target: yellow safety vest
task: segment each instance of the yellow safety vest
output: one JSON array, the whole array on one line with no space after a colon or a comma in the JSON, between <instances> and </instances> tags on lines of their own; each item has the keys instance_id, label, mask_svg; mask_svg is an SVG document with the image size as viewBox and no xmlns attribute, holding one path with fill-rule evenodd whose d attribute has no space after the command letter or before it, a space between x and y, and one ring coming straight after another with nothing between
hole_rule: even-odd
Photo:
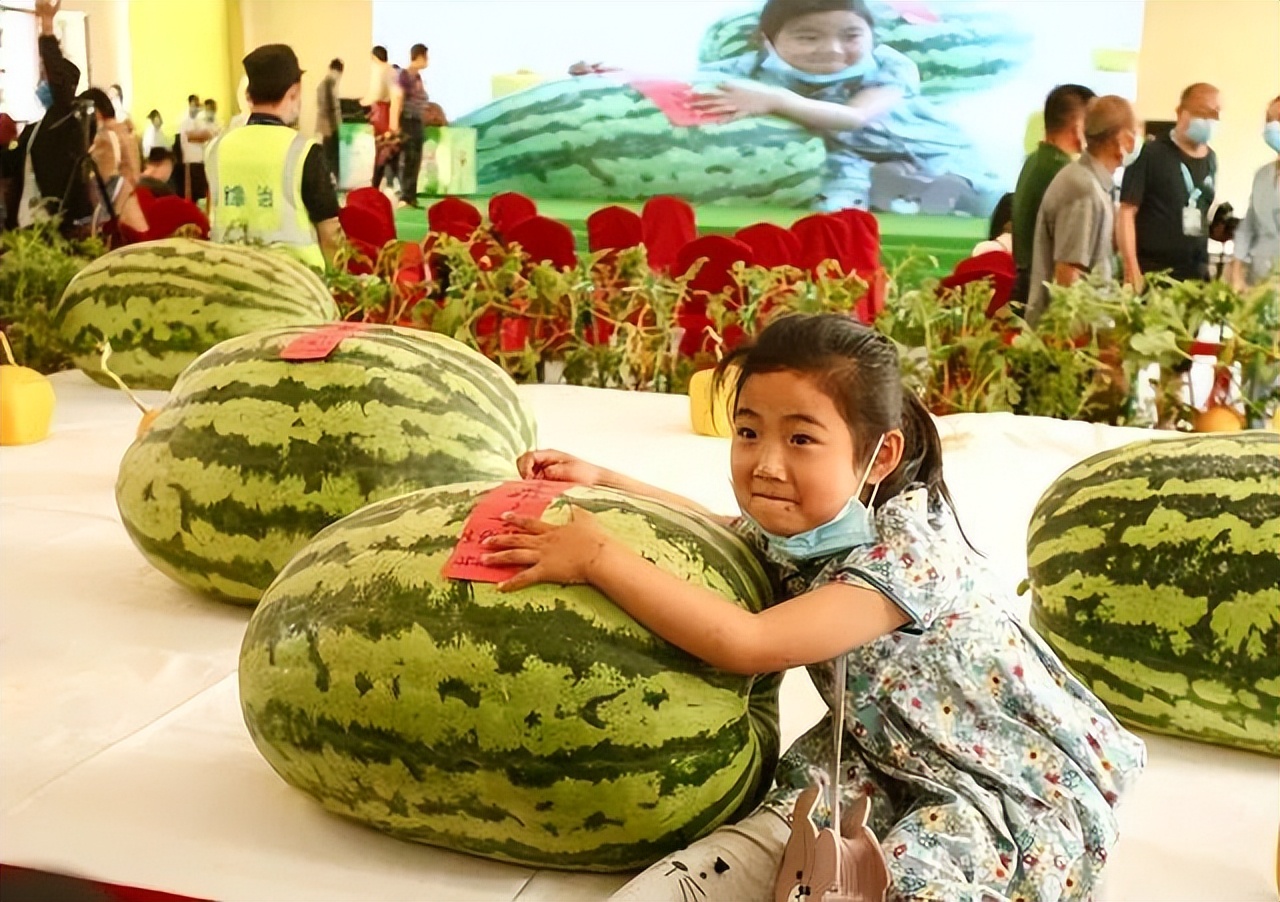
<instances>
[{"instance_id":1,"label":"yellow safety vest","mask_svg":"<svg viewBox=\"0 0 1280 902\"><path fill-rule=\"evenodd\" d=\"M301 191L305 157L316 143L291 128L275 125L253 125L232 128L210 144L205 153L205 166L210 192L209 212L211 239L216 242L246 238L284 247L308 265L324 269L325 263L314 227L303 203Z\"/></svg>"}]
</instances>

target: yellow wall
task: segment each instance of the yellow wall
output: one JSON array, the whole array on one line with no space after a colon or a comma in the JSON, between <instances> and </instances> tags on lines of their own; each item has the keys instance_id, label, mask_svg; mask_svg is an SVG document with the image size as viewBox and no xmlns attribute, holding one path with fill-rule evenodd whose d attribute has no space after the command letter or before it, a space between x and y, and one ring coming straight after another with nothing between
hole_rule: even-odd
<instances>
[{"instance_id":1,"label":"yellow wall","mask_svg":"<svg viewBox=\"0 0 1280 902\"><path fill-rule=\"evenodd\" d=\"M1247 205L1252 175L1263 163L1276 158L1261 139L1265 108L1280 92L1280 3L1275 0L1146 0L1143 41L1139 58L1137 110L1146 119L1173 119L1181 89L1200 80L1212 83L1222 90L1223 112L1219 135L1212 144L1219 157L1218 200L1230 201L1240 216Z\"/></svg>"},{"instance_id":2,"label":"yellow wall","mask_svg":"<svg viewBox=\"0 0 1280 902\"><path fill-rule=\"evenodd\" d=\"M231 97L234 86L227 49L230 41L228 8L233 0L129 0L127 4L132 61L132 91L128 96L135 122L142 128L149 109L158 109L165 120L165 132L172 140L181 116L185 115L187 96L193 93L217 101L219 118L224 124L237 111ZM175 39L175 35L186 35L186 39Z\"/></svg>"},{"instance_id":3,"label":"yellow wall","mask_svg":"<svg viewBox=\"0 0 1280 902\"><path fill-rule=\"evenodd\" d=\"M303 133L312 134L314 127L317 88L328 70L329 62L336 57L343 60L345 69L339 95L346 97L358 97L363 93L369 77L369 61L372 44L372 0L239 0L239 10L243 28L242 55L263 44L286 43L294 49L304 70L302 89L303 108L300 123ZM237 62L237 79L243 71Z\"/></svg>"}]
</instances>

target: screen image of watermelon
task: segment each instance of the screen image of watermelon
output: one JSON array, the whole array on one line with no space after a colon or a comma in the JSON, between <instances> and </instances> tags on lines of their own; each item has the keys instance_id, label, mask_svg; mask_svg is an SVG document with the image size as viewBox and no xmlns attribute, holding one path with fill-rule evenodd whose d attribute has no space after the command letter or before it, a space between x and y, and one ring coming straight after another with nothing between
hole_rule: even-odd
<instances>
[{"instance_id":1,"label":"screen image of watermelon","mask_svg":"<svg viewBox=\"0 0 1280 902\"><path fill-rule=\"evenodd\" d=\"M477 191L486 195L515 190L535 197L638 202L659 194L678 195L696 204L753 204L806 208L813 205L821 189L826 152L823 140L803 127L774 116L686 126L677 125L645 94L614 76L586 75L541 84L500 98L455 121L454 125L476 128Z\"/></svg>"}]
</instances>

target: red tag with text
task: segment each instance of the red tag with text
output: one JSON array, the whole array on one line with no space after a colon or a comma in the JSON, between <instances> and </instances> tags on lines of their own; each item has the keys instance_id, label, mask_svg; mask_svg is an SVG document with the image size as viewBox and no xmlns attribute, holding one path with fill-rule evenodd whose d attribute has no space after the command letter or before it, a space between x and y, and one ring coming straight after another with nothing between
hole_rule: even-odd
<instances>
[{"instance_id":1,"label":"red tag with text","mask_svg":"<svg viewBox=\"0 0 1280 902\"><path fill-rule=\"evenodd\" d=\"M524 518L539 519L549 504L575 484L567 482L534 479L505 483L485 494L475 506L464 524L457 544L443 571L445 578L490 583L503 582L515 575L522 568L482 564L482 557L494 551L481 545L489 536L520 531L502 518L504 514L511 513Z\"/></svg>"},{"instance_id":2,"label":"red tag with text","mask_svg":"<svg viewBox=\"0 0 1280 902\"><path fill-rule=\"evenodd\" d=\"M322 326L293 340L280 351L279 359L296 362L324 360L328 358L345 339L367 328L367 323L343 321Z\"/></svg>"}]
</instances>

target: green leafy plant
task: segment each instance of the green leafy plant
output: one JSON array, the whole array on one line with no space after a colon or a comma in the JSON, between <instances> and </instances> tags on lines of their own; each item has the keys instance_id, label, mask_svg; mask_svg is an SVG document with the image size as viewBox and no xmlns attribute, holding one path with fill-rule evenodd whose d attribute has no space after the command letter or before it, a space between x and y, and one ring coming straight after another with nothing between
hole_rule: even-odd
<instances>
[{"instance_id":1,"label":"green leafy plant","mask_svg":"<svg viewBox=\"0 0 1280 902\"><path fill-rule=\"evenodd\" d=\"M84 265L107 251L105 245L98 239L68 240L59 233L57 219L48 219L28 229L10 230L0 233L0 325L12 346L15 358L19 363L46 374L68 368L73 365L58 335L53 314L67 284Z\"/></svg>"}]
</instances>

